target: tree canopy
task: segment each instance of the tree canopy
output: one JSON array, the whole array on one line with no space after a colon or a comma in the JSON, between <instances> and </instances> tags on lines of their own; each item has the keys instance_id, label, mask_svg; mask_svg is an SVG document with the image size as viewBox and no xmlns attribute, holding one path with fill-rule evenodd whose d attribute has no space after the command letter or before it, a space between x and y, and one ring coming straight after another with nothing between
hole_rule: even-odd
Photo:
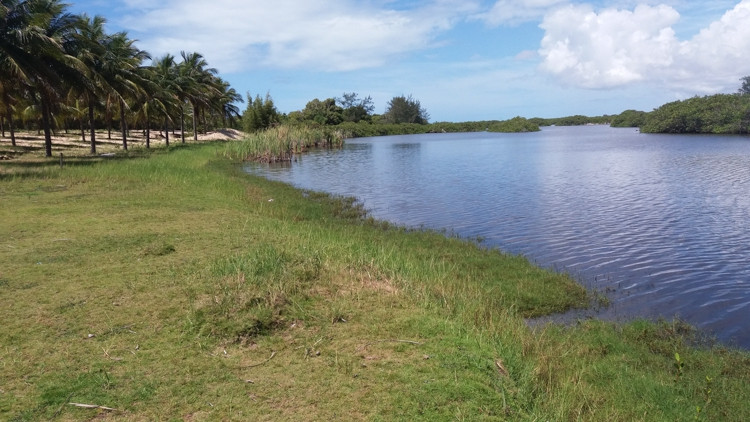
<instances>
[{"instance_id":1,"label":"tree canopy","mask_svg":"<svg viewBox=\"0 0 750 422\"><path fill-rule=\"evenodd\" d=\"M384 120L388 123L408 123L427 124L430 116L427 112L421 105L419 101L415 99L410 95L408 97L403 95L394 97L388 102L386 110L383 116Z\"/></svg>"},{"instance_id":2,"label":"tree canopy","mask_svg":"<svg viewBox=\"0 0 750 422\"><path fill-rule=\"evenodd\" d=\"M742 84L740 88L738 90L739 93L745 95L750 95L750 76L746 76L742 78L741 77Z\"/></svg>"},{"instance_id":3,"label":"tree canopy","mask_svg":"<svg viewBox=\"0 0 750 422\"><path fill-rule=\"evenodd\" d=\"M308 102L302 112L302 119L308 121L315 122L321 125L336 125L340 123L344 120L342 107L338 106L334 98L329 98L322 101L316 98Z\"/></svg>"},{"instance_id":4,"label":"tree canopy","mask_svg":"<svg viewBox=\"0 0 750 422\"><path fill-rule=\"evenodd\" d=\"M280 116L269 93L267 93L265 99L261 99L260 95L257 95L254 100L248 92L247 97L247 108L242 116L243 127L246 132L254 132L267 129L280 122Z\"/></svg>"},{"instance_id":5,"label":"tree canopy","mask_svg":"<svg viewBox=\"0 0 750 422\"><path fill-rule=\"evenodd\" d=\"M642 132L663 133L700 133L745 134L750 133L750 95L718 94L712 96L694 97L686 100L667 103L649 113L641 127Z\"/></svg>"},{"instance_id":6,"label":"tree canopy","mask_svg":"<svg viewBox=\"0 0 750 422\"><path fill-rule=\"evenodd\" d=\"M370 121L375 107L372 98L368 96L362 99L359 98L357 93L352 92L350 93L344 93L337 101L343 110L342 115L344 121L349 122Z\"/></svg>"}]
</instances>

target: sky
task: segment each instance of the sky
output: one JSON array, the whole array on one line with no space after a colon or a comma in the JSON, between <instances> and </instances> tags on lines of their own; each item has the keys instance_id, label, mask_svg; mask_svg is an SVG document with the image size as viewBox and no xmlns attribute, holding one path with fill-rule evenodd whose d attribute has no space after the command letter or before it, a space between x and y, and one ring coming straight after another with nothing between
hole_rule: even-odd
<instances>
[{"instance_id":1,"label":"sky","mask_svg":"<svg viewBox=\"0 0 750 422\"><path fill-rule=\"evenodd\" d=\"M742 77L750 75L750 0L586 0L185 0L68 0L70 12L105 16L107 32L124 31L155 59L168 53L179 56L181 51L200 53L238 93L264 96L270 94L280 112L301 111L309 100L341 97L343 93L356 92L360 98L371 96L377 113L382 113L393 96L412 95L430 115L430 121L505 120L516 116L535 117L617 114L628 109L650 111L665 103L695 96L737 92Z\"/></svg>"}]
</instances>

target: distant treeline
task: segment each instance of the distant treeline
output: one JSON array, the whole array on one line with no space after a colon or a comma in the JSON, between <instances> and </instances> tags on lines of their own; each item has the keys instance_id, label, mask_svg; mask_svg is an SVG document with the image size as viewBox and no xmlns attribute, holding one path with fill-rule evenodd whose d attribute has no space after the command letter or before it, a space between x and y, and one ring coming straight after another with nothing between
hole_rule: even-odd
<instances>
[{"instance_id":1,"label":"distant treeline","mask_svg":"<svg viewBox=\"0 0 750 422\"><path fill-rule=\"evenodd\" d=\"M474 121L470 122L441 122L429 123L429 114L421 105L419 101L411 96L398 96L388 101L385 114L373 114L375 107L370 96L362 98L356 93L343 93L342 98L314 99L308 102L304 109L285 114L278 112L269 93L264 99L258 95L253 99L248 93L248 106L242 116L243 129L249 133L257 133L279 125L304 126L312 129L325 128L343 133L347 137L363 137L408 134L470 132L486 131L495 132L532 132L541 130L538 124L522 117L517 117L507 120Z\"/></svg>"},{"instance_id":2,"label":"distant treeline","mask_svg":"<svg viewBox=\"0 0 750 422\"><path fill-rule=\"evenodd\" d=\"M527 119L520 117L516 117L511 119L502 121L497 120L460 122L437 122L428 124L402 123L396 124L377 122L343 122L336 127L349 137L365 137L410 134L478 132L484 131L495 132L534 132L540 130L539 126Z\"/></svg>"},{"instance_id":3,"label":"distant treeline","mask_svg":"<svg viewBox=\"0 0 750 422\"><path fill-rule=\"evenodd\" d=\"M537 117L529 119L529 121L539 126L574 126L592 124L609 124L612 120L614 116L607 115L590 117L591 116L578 115L569 116L556 118L539 118Z\"/></svg>"},{"instance_id":4,"label":"distant treeline","mask_svg":"<svg viewBox=\"0 0 750 422\"><path fill-rule=\"evenodd\" d=\"M691 133L714 134L750 134L750 94L738 93L736 94L719 94L701 97L694 97L689 99L667 103L650 112L631 110L627 110L617 115L606 115L593 117L578 115L551 119L533 118L527 121L542 126L570 126L592 124L609 124L613 127L639 127L642 132L649 133Z\"/></svg>"}]
</instances>

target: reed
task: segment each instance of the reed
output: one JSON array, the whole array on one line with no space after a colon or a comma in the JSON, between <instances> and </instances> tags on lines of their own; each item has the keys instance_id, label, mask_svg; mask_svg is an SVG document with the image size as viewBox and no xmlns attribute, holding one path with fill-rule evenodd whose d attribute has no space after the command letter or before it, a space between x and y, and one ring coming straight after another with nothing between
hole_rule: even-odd
<instances>
[{"instance_id":1,"label":"reed","mask_svg":"<svg viewBox=\"0 0 750 422\"><path fill-rule=\"evenodd\" d=\"M328 128L319 128L308 126L281 125L251 134L245 139L240 142L235 142L228 145L224 156L236 160L245 160L267 162L291 161L294 156L312 148L324 147L328 148L341 147L344 142L344 132Z\"/></svg>"}]
</instances>

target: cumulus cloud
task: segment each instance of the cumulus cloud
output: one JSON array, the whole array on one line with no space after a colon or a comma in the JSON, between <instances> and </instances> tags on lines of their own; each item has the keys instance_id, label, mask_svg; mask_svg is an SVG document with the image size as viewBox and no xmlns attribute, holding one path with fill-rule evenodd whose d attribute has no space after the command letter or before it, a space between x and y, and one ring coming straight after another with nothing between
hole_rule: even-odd
<instances>
[{"instance_id":1,"label":"cumulus cloud","mask_svg":"<svg viewBox=\"0 0 750 422\"><path fill-rule=\"evenodd\" d=\"M671 27L679 18L679 14L671 7L662 5L654 7L643 5L637 6L634 11L611 9L596 13L590 5L571 5L547 15L541 25L545 32L539 53L544 59L542 68L559 76L571 84L589 88L612 87L644 79L650 71L670 66L673 61L673 52L678 42Z\"/></svg>"},{"instance_id":2,"label":"cumulus cloud","mask_svg":"<svg viewBox=\"0 0 750 422\"><path fill-rule=\"evenodd\" d=\"M737 78L750 74L750 61L748 57L750 50L750 0L744 0L722 16L720 20L713 22L689 41L681 43L677 58L680 79L676 82L693 83L703 92L712 92L728 88L727 81L731 87L738 87Z\"/></svg>"},{"instance_id":3,"label":"cumulus cloud","mask_svg":"<svg viewBox=\"0 0 750 422\"><path fill-rule=\"evenodd\" d=\"M744 0L689 40L678 40L672 27L680 20L680 15L674 8L664 5L653 6L639 5L632 10L610 9L595 11L591 5L570 5L547 14L540 26L545 32L539 53L542 58L541 68L573 86L589 88L611 88L642 81L660 83L672 88L709 93L724 90L736 84L739 77L750 72L747 56L750 45L750 0Z\"/></svg>"},{"instance_id":4,"label":"cumulus cloud","mask_svg":"<svg viewBox=\"0 0 750 422\"><path fill-rule=\"evenodd\" d=\"M354 0L304 1L292 0L276 0L272 2L257 0L244 1L232 0L171 0L160 2L137 0L127 0L139 10L126 17L122 24L135 32L145 49L157 55L177 49L202 52L212 64L224 72L244 70L254 67L303 68L320 70L343 71L378 66L399 55L431 47L439 34L451 28L457 19L476 10L475 3L456 0L435 0L411 9L388 8L388 2L358 2Z\"/></svg>"}]
</instances>

